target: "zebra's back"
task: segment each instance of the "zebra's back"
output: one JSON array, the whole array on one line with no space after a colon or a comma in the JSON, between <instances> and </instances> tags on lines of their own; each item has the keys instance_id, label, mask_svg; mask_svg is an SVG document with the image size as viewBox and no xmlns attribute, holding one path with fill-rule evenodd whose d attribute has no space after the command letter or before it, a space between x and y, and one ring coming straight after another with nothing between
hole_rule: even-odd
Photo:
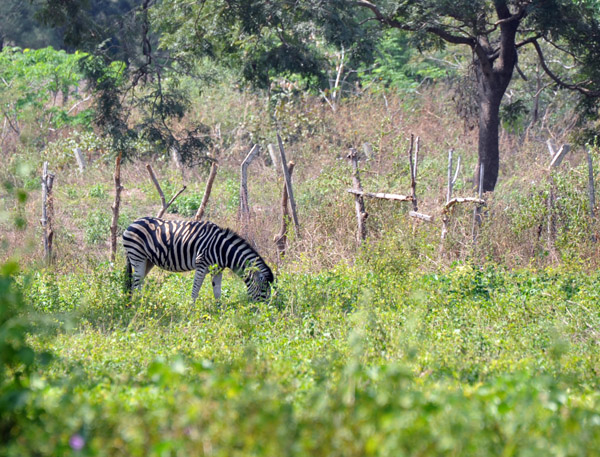
<instances>
[{"instance_id":1,"label":"zebra's back","mask_svg":"<svg viewBox=\"0 0 600 457\"><path fill-rule=\"evenodd\" d=\"M209 227L210 222L182 221L165 220L151 217L145 217L133 221L123 234L123 245L130 258L142 260L147 259L154 265L169 271L179 272L190 271L196 269L195 260L203 238L203 234Z\"/></svg>"}]
</instances>

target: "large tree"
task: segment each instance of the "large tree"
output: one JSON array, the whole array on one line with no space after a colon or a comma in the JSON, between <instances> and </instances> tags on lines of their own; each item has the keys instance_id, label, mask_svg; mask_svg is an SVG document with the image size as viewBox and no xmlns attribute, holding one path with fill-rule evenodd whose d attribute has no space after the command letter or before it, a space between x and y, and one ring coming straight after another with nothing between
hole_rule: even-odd
<instances>
[{"instance_id":1,"label":"large tree","mask_svg":"<svg viewBox=\"0 0 600 457\"><path fill-rule=\"evenodd\" d=\"M600 97L600 73L597 64L600 60L600 33L598 4L594 1L551 0L420 0L371 2L367 0L353 1L355 7L371 10L374 19L384 26L405 30L413 33L415 39L421 46L442 46L446 43L469 46L472 50L473 64L476 73L479 116L479 162L483 167L483 191L493 191L497 182L499 167L499 112L502 99L517 67L519 51L526 46L532 46L536 52L542 67L553 81L561 87L576 90L589 99ZM542 42L547 43L561 51L565 60L579 66L579 74L576 81L565 81L550 68L544 57Z\"/></svg>"}]
</instances>

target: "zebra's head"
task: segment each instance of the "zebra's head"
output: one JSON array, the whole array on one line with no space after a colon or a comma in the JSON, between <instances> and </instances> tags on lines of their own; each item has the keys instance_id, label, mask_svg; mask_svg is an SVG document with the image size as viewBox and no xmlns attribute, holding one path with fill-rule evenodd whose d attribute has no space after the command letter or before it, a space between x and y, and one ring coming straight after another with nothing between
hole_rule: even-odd
<instances>
[{"instance_id":1,"label":"zebra's head","mask_svg":"<svg viewBox=\"0 0 600 457\"><path fill-rule=\"evenodd\" d=\"M274 276L270 268L263 262L261 266L255 265L247 267L244 273L244 278L247 288L249 297L254 301L266 301L270 297L271 291L271 285L274 280Z\"/></svg>"}]
</instances>

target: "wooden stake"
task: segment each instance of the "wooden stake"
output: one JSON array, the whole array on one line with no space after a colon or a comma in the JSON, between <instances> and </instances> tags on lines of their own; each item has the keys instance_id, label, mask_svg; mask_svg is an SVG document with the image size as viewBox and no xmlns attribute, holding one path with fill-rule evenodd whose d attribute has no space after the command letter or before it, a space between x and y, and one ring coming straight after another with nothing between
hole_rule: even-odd
<instances>
[{"instance_id":1,"label":"wooden stake","mask_svg":"<svg viewBox=\"0 0 600 457\"><path fill-rule=\"evenodd\" d=\"M413 162L413 156L414 136L415 135L411 134L410 141L410 145L408 154L409 158L409 164L411 179L411 191L412 199L413 211L418 212L418 204L416 194L416 179L417 167L418 151L419 139L417 136L417 148L415 156Z\"/></svg>"},{"instance_id":2,"label":"wooden stake","mask_svg":"<svg viewBox=\"0 0 600 457\"><path fill-rule=\"evenodd\" d=\"M116 158L114 175L115 197L112 207L112 220L110 230L111 242L110 261L114 263L115 262L117 245L117 236L118 222L120 207L120 198L123 188L121 184L121 164L122 152L119 152Z\"/></svg>"},{"instance_id":3,"label":"wooden stake","mask_svg":"<svg viewBox=\"0 0 600 457\"><path fill-rule=\"evenodd\" d=\"M290 217L288 203L288 197L287 188L284 183L282 194L281 206L282 212L282 220L280 232L275 236L274 241L275 241L280 259L282 259L285 255L286 248L287 242L287 226L289 222ZM292 160L288 165L288 172L291 178L295 164Z\"/></svg>"},{"instance_id":4,"label":"wooden stake","mask_svg":"<svg viewBox=\"0 0 600 457\"><path fill-rule=\"evenodd\" d=\"M259 146L255 144L245 158L241 165L240 201L240 217L245 231L249 223L250 211L248 200L247 177L247 170L250 164L258 154L259 150Z\"/></svg>"},{"instance_id":5,"label":"wooden stake","mask_svg":"<svg viewBox=\"0 0 600 457\"><path fill-rule=\"evenodd\" d=\"M292 218L294 223L296 234L296 238L301 239L300 228L296 208L296 204L293 192L291 177L288 171L286 164L288 163L285 154L283 143L279 132L277 132L277 136L281 159L282 168L283 172L289 200L292 213Z\"/></svg>"},{"instance_id":6,"label":"wooden stake","mask_svg":"<svg viewBox=\"0 0 600 457\"><path fill-rule=\"evenodd\" d=\"M450 149L448 156L448 172L447 177L448 181L447 186L447 196L446 205L443 211L442 222L442 228L441 239L444 240L447 235L448 231L449 214L449 210L452 205L449 204L452 198L452 194L454 185L458 177L461 161L460 155L458 158L456 170L453 177L452 173L453 169L453 159L454 149Z\"/></svg>"},{"instance_id":7,"label":"wooden stake","mask_svg":"<svg viewBox=\"0 0 600 457\"><path fill-rule=\"evenodd\" d=\"M146 167L151 178L159 194L161 201L161 210L157 214L156 218L161 218L169 207L175 200L188 186L184 186L170 199L167 204L164 194L156 176L151 165L147 163Z\"/></svg>"},{"instance_id":8,"label":"wooden stake","mask_svg":"<svg viewBox=\"0 0 600 457\"><path fill-rule=\"evenodd\" d=\"M358 163L358 154L355 148L351 148L348 157L352 161L353 175L352 174L354 188L347 191L355 195L355 208L358 228L357 237L357 241L360 245L366 238L366 219L368 215L365 209L363 196L366 194L363 192L359 174Z\"/></svg>"},{"instance_id":9,"label":"wooden stake","mask_svg":"<svg viewBox=\"0 0 600 457\"><path fill-rule=\"evenodd\" d=\"M594 177L593 164L591 154L589 148L587 151L588 173L588 191L590 211L590 218L593 220L595 217L595 208L596 204L595 199L595 188Z\"/></svg>"},{"instance_id":10,"label":"wooden stake","mask_svg":"<svg viewBox=\"0 0 600 457\"><path fill-rule=\"evenodd\" d=\"M48 162L44 162L43 166L42 181L42 217L40 221L43 228L43 232L44 254L46 263L51 265L53 258L52 254L53 238L53 218L54 214L52 190L55 176L54 174L48 172Z\"/></svg>"},{"instance_id":11,"label":"wooden stake","mask_svg":"<svg viewBox=\"0 0 600 457\"><path fill-rule=\"evenodd\" d=\"M269 154L272 164L275 169L278 169L279 167L280 160L279 155L274 144L268 144L267 146L267 150Z\"/></svg>"},{"instance_id":12,"label":"wooden stake","mask_svg":"<svg viewBox=\"0 0 600 457\"><path fill-rule=\"evenodd\" d=\"M201 204L196 214L194 220L198 221L202 220L211 192L212 188L218 169L218 163L215 158L212 163L211 168L207 182L205 190Z\"/></svg>"},{"instance_id":13,"label":"wooden stake","mask_svg":"<svg viewBox=\"0 0 600 457\"><path fill-rule=\"evenodd\" d=\"M476 205L474 209L473 225L472 232L473 241L475 242L477 237L477 228L481 225L482 221L481 212L481 205ZM484 166L484 164L480 162L479 171L479 176L478 197L482 202L483 191Z\"/></svg>"},{"instance_id":14,"label":"wooden stake","mask_svg":"<svg viewBox=\"0 0 600 457\"><path fill-rule=\"evenodd\" d=\"M77 147L75 147L73 151L75 157L79 168L80 173L84 172L86 166L84 157L83 156L81 148Z\"/></svg>"}]
</instances>

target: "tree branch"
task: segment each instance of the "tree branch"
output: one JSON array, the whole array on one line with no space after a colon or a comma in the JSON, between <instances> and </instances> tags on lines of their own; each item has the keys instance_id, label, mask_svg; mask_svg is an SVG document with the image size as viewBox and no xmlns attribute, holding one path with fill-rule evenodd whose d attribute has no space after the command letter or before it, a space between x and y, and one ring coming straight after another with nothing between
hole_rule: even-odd
<instances>
[{"instance_id":1,"label":"tree branch","mask_svg":"<svg viewBox=\"0 0 600 457\"><path fill-rule=\"evenodd\" d=\"M559 78L548 66L544 57L542 49L537 40L532 40L531 43L535 48L539 58L541 66L546 74L560 87L568 89L577 91L586 96L593 97L600 97L600 90L592 90L581 85L577 84L568 83Z\"/></svg>"},{"instance_id":2,"label":"tree branch","mask_svg":"<svg viewBox=\"0 0 600 457\"><path fill-rule=\"evenodd\" d=\"M409 31L416 31L416 28L408 26L404 23L384 15L378 7L378 6L367 0L357 0L355 4L360 7L366 8L372 11L376 18L379 22L394 28ZM455 44L465 44L474 47L476 43L474 37L468 36L468 37L450 34L447 30L440 27L434 26L426 26L425 30L430 33L437 35L445 41Z\"/></svg>"}]
</instances>

